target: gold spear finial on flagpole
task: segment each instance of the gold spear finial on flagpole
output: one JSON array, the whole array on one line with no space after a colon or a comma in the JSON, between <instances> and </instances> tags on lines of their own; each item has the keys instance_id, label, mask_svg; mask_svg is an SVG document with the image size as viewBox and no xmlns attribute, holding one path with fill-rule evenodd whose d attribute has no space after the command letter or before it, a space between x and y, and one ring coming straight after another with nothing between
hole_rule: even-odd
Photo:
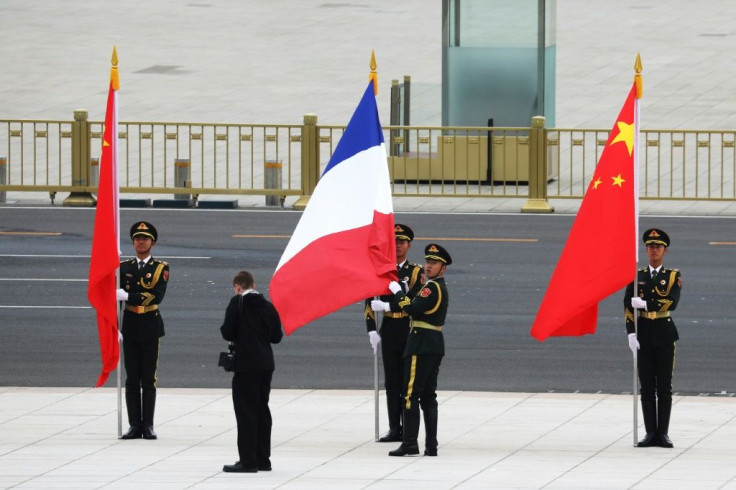
<instances>
[{"instance_id":1,"label":"gold spear finial on flagpole","mask_svg":"<svg viewBox=\"0 0 736 490\"><path fill-rule=\"evenodd\" d=\"M374 49L371 53L370 64L369 63L370 68L369 81L373 81L374 91L374 95L378 95L378 76L376 71L377 65L375 57Z\"/></svg>"},{"instance_id":2,"label":"gold spear finial on flagpole","mask_svg":"<svg viewBox=\"0 0 736 490\"><path fill-rule=\"evenodd\" d=\"M112 65L110 75L110 80L113 90L119 90L120 86L119 74L118 69L118 59L117 55L116 46L114 46L112 54L111 63Z\"/></svg>"},{"instance_id":3,"label":"gold spear finial on flagpole","mask_svg":"<svg viewBox=\"0 0 736 490\"><path fill-rule=\"evenodd\" d=\"M635 75L634 80L636 87L636 98L639 99L643 96L643 84L641 75L642 67L641 58L638 52L637 55L634 67L635 71Z\"/></svg>"}]
</instances>

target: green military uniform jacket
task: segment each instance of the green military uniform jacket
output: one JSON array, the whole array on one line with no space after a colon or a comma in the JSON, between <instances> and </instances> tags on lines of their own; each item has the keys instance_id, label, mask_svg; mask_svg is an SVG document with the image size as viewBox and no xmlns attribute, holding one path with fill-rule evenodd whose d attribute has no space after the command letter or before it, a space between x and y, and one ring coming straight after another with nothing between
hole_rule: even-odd
<instances>
[{"instance_id":1,"label":"green military uniform jacket","mask_svg":"<svg viewBox=\"0 0 736 490\"><path fill-rule=\"evenodd\" d=\"M381 332L382 340L387 341L396 340L405 341L408 334L409 326L409 321L408 314L404 312L399 306L397 298L392 294L381 295L379 299L389 303L391 311L387 312L379 312L383 317ZM423 270L422 266L406 260L397 270L398 276L398 282L407 284L408 292L405 294L410 298L415 297L424 284ZM377 330L376 313L371 309L370 304L374 298L368 298L365 302L364 315L368 332Z\"/></svg>"},{"instance_id":2,"label":"green military uniform jacket","mask_svg":"<svg viewBox=\"0 0 736 490\"><path fill-rule=\"evenodd\" d=\"M449 297L444 278L429 279L414 298L409 297L400 290L396 295L400 309L411 316L410 331L406 349L405 356L428 354L435 354L444 355L445 351L442 329L444 325L449 305Z\"/></svg>"},{"instance_id":3,"label":"green military uniform jacket","mask_svg":"<svg viewBox=\"0 0 736 490\"><path fill-rule=\"evenodd\" d=\"M136 258L120 262L120 287L128 293L128 299L125 306L122 331L123 338L138 341L149 341L164 336L164 324L159 311L158 306L164 298L169 276L169 263L151 258L139 272Z\"/></svg>"},{"instance_id":4,"label":"green military uniform jacket","mask_svg":"<svg viewBox=\"0 0 736 490\"><path fill-rule=\"evenodd\" d=\"M638 339L640 343L652 345L656 347L677 341L679 337L671 312L676 309L680 296L682 281L680 271L676 269L668 269L663 266L655 278L651 278L648 266L638 271L637 284L637 295L647 303L647 311L638 310ZM624 298L626 329L628 334L634 333L634 310L631 305L631 299L634 294L634 282L628 285Z\"/></svg>"}]
</instances>

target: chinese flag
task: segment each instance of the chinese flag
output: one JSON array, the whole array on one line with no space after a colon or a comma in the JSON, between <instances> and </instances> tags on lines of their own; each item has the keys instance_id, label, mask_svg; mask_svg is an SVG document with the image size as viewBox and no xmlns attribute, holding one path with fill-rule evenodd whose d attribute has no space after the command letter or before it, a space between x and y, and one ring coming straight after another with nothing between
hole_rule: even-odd
<instances>
[{"instance_id":1,"label":"chinese flag","mask_svg":"<svg viewBox=\"0 0 736 490\"><path fill-rule=\"evenodd\" d=\"M610 134L571 230L531 329L531 336L542 341L551 336L576 336L595 333L598 303L633 280L636 272L636 230L637 226L635 148L638 133L636 113L636 85L631 90Z\"/></svg>"},{"instance_id":2,"label":"chinese flag","mask_svg":"<svg viewBox=\"0 0 736 490\"><path fill-rule=\"evenodd\" d=\"M119 223L117 168L117 90L119 85L116 66L112 69L104 127L102 149L99 167L99 179L88 286L88 300L96 312L102 362L102 371L97 381L96 387L101 387L118 364L119 352L118 317L116 295L116 271L119 266ZM117 65L115 53L112 62Z\"/></svg>"}]
</instances>

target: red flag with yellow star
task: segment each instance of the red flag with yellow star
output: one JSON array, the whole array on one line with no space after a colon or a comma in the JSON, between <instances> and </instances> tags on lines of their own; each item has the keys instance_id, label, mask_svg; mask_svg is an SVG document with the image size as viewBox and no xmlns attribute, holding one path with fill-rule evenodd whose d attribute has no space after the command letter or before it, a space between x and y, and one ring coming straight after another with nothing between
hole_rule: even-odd
<instances>
[{"instance_id":1,"label":"red flag with yellow star","mask_svg":"<svg viewBox=\"0 0 736 490\"><path fill-rule=\"evenodd\" d=\"M637 186L636 150L638 139L638 102L634 84L610 134L571 230L531 329L531 335L541 341L551 336L578 336L595 332L599 302L631 282L636 270L637 250Z\"/></svg>"},{"instance_id":2,"label":"red flag with yellow star","mask_svg":"<svg viewBox=\"0 0 736 490\"><path fill-rule=\"evenodd\" d=\"M118 121L117 110L117 91L119 87L119 77L117 71L117 56L114 50L109 88L99 169L99 178L88 285L88 300L96 311L102 362L102 370L96 384L97 388L103 386L110 374L117 367L119 356L118 307L115 291L117 287L116 272L119 266L120 258L119 227L119 190L117 178Z\"/></svg>"}]
</instances>

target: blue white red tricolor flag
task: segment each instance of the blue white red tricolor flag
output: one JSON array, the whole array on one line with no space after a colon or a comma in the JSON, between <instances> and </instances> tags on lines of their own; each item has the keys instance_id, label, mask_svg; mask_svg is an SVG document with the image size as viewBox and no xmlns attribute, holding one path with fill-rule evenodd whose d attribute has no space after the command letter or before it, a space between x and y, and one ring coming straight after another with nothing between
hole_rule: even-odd
<instances>
[{"instance_id":1,"label":"blue white red tricolor flag","mask_svg":"<svg viewBox=\"0 0 736 490\"><path fill-rule=\"evenodd\" d=\"M385 144L371 81L365 92L318 183L282 256L270 284L270 297L279 313L285 332L289 334L307 323L345 306L375 295L386 294L389 281L396 280L396 259L392 199Z\"/></svg>"}]
</instances>

